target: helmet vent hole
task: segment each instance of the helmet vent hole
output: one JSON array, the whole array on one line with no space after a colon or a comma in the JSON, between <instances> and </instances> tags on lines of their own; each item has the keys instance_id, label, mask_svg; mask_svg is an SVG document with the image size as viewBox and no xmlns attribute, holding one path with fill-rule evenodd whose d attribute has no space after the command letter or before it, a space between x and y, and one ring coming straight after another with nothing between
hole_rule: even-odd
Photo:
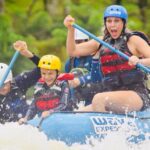
<instances>
[{"instance_id":1,"label":"helmet vent hole","mask_svg":"<svg viewBox=\"0 0 150 150\"><path fill-rule=\"evenodd\" d=\"M50 65L50 63L47 64Z\"/></svg>"},{"instance_id":2,"label":"helmet vent hole","mask_svg":"<svg viewBox=\"0 0 150 150\"><path fill-rule=\"evenodd\" d=\"M45 64L45 62L42 63Z\"/></svg>"}]
</instances>

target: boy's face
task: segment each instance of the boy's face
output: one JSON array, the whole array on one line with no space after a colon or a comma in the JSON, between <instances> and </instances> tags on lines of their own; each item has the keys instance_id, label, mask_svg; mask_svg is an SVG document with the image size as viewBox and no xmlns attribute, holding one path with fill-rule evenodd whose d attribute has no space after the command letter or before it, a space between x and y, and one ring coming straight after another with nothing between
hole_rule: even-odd
<instances>
[{"instance_id":1,"label":"boy's face","mask_svg":"<svg viewBox=\"0 0 150 150\"><path fill-rule=\"evenodd\" d=\"M42 78L49 87L52 83L53 85L54 80L55 81L57 77L57 71L55 70L50 70L41 68L41 76Z\"/></svg>"},{"instance_id":2,"label":"boy's face","mask_svg":"<svg viewBox=\"0 0 150 150\"><path fill-rule=\"evenodd\" d=\"M0 89L0 95L4 95L4 96L8 94L10 92L11 88L11 82L10 81L5 83L4 84Z\"/></svg>"}]
</instances>

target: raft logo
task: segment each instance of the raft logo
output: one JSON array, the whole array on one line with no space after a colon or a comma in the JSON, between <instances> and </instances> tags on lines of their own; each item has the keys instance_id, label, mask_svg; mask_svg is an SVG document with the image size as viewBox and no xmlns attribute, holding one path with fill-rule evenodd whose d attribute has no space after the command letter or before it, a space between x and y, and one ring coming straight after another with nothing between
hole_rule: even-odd
<instances>
[{"instance_id":1,"label":"raft logo","mask_svg":"<svg viewBox=\"0 0 150 150\"><path fill-rule=\"evenodd\" d=\"M94 116L90 117L90 118L94 127L94 129L97 135L98 134L102 134L112 131L117 131L121 126L121 125L125 123L125 120L122 118L109 117L105 118L107 117L97 116Z\"/></svg>"}]
</instances>

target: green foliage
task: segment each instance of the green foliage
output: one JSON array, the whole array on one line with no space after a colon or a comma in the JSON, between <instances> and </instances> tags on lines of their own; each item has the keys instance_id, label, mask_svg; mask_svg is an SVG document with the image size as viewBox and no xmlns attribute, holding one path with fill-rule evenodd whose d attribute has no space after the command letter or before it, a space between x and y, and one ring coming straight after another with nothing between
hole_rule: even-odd
<instances>
[{"instance_id":1,"label":"green foliage","mask_svg":"<svg viewBox=\"0 0 150 150\"><path fill-rule=\"evenodd\" d=\"M45 11L41 11L37 13L37 14L30 18L29 25L26 26L28 26L27 31L28 34L31 34L37 38L35 39L42 40L40 39L45 39L49 37L51 32L50 31L50 26L52 25L52 21L48 14L48 13L45 12Z\"/></svg>"},{"instance_id":2,"label":"green foliage","mask_svg":"<svg viewBox=\"0 0 150 150\"><path fill-rule=\"evenodd\" d=\"M58 56L62 59L63 67L67 58L66 49L66 43L67 29L63 26L63 21L66 15L71 14L76 19L76 23L88 30L90 32L98 36L103 28L103 13L106 6L114 4L118 1L114 0L72 0L4 0L4 8L0 8L2 10L4 10L4 12L0 14L0 53L1 51L0 60L2 62L9 63L15 51L12 46L13 42L17 40L25 40L28 44L29 49L36 54L40 56L47 54L53 54ZM149 19L150 13L150 1L142 0L144 1L136 0L121 0L122 5L126 7L129 15L128 24L129 29L134 30L139 30L145 32L150 38L150 23ZM27 59L22 56L20 56L17 60L13 69L13 72L15 75L23 71L32 69L35 65ZM32 92L28 94L31 95ZM140 4L142 4L143 8Z\"/></svg>"},{"instance_id":3,"label":"green foliage","mask_svg":"<svg viewBox=\"0 0 150 150\"><path fill-rule=\"evenodd\" d=\"M45 1L41 0L5 0L4 8L4 12L0 16L1 23L0 24L0 52L1 50L0 60L9 63L15 51L13 50L12 45L14 41L19 40L23 40L27 41L29 49L33 52L40 56L50 53L55 54L59 56L64 63L67 57L65 46L66 44L66 37L67 31L63 24L64 17L69 14L76 18L76 23L83 27L95 35L99 35L103 27L103 13L106 6L116 3L116 0L106 0L108 1L100 0L89 0L91 1L83 0L54 0L56 1L49 0ZM149 23L150 10L148 9L150 6L150 2L147 2L143 10L139 4L140 0L121 0L122 4L127 8L129 15L128 23L128 27L132 30L139 30L144 32L150 36L150 21ZM33 67L32 63L25 58L20 57L17 60L15 65L14 72L17 73L29 69Z\"/></svg>"},{"instance_id":4,"label":"green foliage","mask_svg":"<svg viewBox=\"0 0 150 150\"><path fill-rule=\"evenodd\" d=\"M65 39L66 35L66 31L63 29L57 28L53 30L52 33L52 38L53 38L55 42L54 43L54 47L59 47L59 48L63 45L66 40Z\"/></svg>"},{"instance_id":5,"label":"green foliage","mask_svg":"<svg viewBox=\"0 0 150 150\"><path fill-rule=\"evenodd\" d=\"M2 55L0 55L0 60L4 62L7 62L8 63L10 58L14 52L14 50L12 48L12 44L15 40L20 39L22 39L22 36L18 34L17 34L14 32L12 27L11 24L9 17L6 15L2 15L4 14L0 15L1 24L0 25L0 48Z\"/></svg>"}]
</instances>

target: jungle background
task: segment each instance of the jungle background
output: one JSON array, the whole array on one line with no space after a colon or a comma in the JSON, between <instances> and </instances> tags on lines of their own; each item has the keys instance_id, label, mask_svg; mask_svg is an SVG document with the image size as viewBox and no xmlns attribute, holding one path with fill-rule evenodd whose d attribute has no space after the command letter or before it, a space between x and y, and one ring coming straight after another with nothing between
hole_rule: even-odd
<instances>
[{"instance_id":1,"label":"jungle background","mask_svg":"<svg viewBox=\"0 0 150 150\"><path fill-rule=\"evenodd\" d=\"M47 54L54 54L60 57L63 63L63 65L67 58L66 49L66 39L67 29L63 26L63 21L66 15L70 14L76 18L76 23L86 29L90 32L98 36L100 33L103 26L103 13L105 9L108 5L115 4L120 4L126 7L129 15L128 26L131 30L135 30L142 31L150 37L150 22L149 18L150 14L150 0L106 0L108 1L102 0L0 0L0 62L9 63L15 51L12 47L13 42L17 40L25 40L28 44L29 49L34 53L40 56ZM21 71L29 70L35 66L26 58L19 56L13 68L14 75L23 72Z\"/></svg>"}]
</instances>

